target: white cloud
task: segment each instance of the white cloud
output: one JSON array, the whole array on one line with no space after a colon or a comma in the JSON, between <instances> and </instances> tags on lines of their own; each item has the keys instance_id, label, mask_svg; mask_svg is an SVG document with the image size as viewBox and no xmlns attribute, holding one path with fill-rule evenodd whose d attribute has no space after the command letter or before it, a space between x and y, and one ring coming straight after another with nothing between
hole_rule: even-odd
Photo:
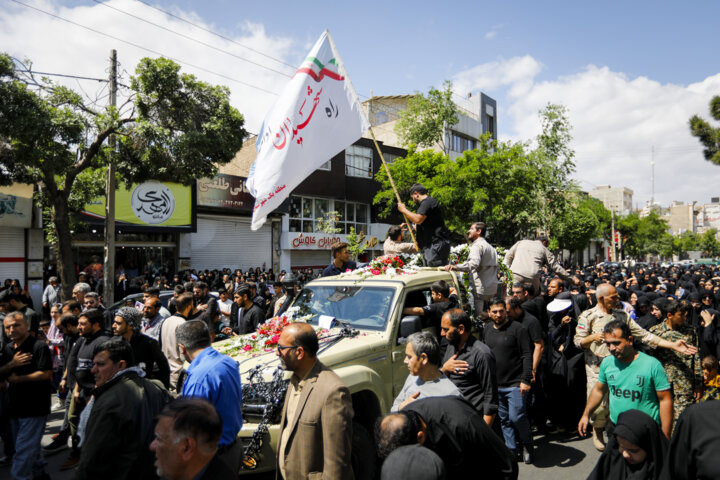
<instances>
[{"instance_id":1,"label":"white cloud","mask_svg":"<svg viewBox=\"0 0 720 480\"><path fill-rule=\"evenodd\" d=\"M183 71L195 74L200 79L209 83L227 85L231 90L231 102L245 116L246 126L250 131L257 132L265 113L277 96L237 83L233 79L277 93L281 91L294 69L242 47L237 43L292 64L296 47L290 39L268 35L263 26L247 22L239 25L234 31L221 33L234 41L227 41L141 3L130 0L111 0L108 5L233 54L226 54L166 31L102 5L65 7L48 0L29 0L31 5L77 23L198 67L194 68L181 63ZM17 4L6 4L0 13L0 44L3 50L16 57L32 60L36 71L105 78L108 71L110 50L116 48L125 83L141 58L148 56L155 57L159 55L104 36ZM210 30L217 31L216 27L209 25L196 13L173 9L172 13ZM54 79L78 90L79 85L92 96L99 90L98 83ZM269 66L288 75L282 76L241 59ZM230 78L224 78L202 70L213 71Z\"/></svg>"},{"instance_id":2,"label":"white cloud","mask_svg":"<svg viewBox=\"0 0 720 480\"><path fill-rule=\"evenodd\" d=\"M453 79L458 92L481 90L498 99L498 123L504 139L523 140L534 138L540 131L538 112L550 102L567 106L573 130L577 169L575 175L582 188L590 190L596 185L626 186L634 191L633 202L641 207L651 198L651 162L653 145L655 149L655 200L667 205L674 200L707 203L711 196L719 196L716 181L720 176L720 168L704 160L699 142L689 133L688 120L695 112L707 117L709 100L720 91L720 73L687 86L661 83L646 77L631 78L622 73L591 65L574 74L541 81L537 79L542 64L528 55L479 65L459 73Z\"/></svg>"},{"instance_id":3,"label":"white cloud","mask_svg":"<svg viewBox=\"0 0 720 480\"><path fill-rule=\"evenodd\" d=\"M500 29L504 27L504 24L497 24L499 25L494 25L483 37L487 40L491 40L495 39Z\"/></svg>"}]
</instances>

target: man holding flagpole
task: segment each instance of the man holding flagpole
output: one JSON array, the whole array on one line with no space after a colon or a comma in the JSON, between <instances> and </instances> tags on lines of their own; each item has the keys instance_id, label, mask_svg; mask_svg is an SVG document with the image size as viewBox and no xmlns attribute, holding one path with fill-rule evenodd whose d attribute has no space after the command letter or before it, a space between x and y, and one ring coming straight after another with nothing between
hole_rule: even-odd
<instances>
[{"instance_id":1,"label":"man holding flagpole","mask_svg":"<svg viewBox=\"0 0 720 480\"><path fill-rule=\"evenodd\" d=\"M450 247L449 233L445 225L443 214L439 204L436 199L428 195L427 189L422 184L414 184L410 189L410 197L418 206L417 212L412 213L403 202L398 202L398 210L416 225L418 246L423 255L424 266L434 267L446 265L449 259Z\"/></svg>"}]
</instances>

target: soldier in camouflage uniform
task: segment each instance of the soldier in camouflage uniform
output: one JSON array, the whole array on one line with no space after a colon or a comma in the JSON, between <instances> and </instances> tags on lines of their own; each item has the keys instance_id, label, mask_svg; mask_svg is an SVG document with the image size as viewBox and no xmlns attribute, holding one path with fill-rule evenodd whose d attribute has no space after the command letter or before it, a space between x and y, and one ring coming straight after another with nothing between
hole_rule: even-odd
<instances>
[{"instance_id":1,"label":"soldier in camouflage uniform","mask_svg":"<svg viewBox=\"0 0 720 480\"><path fill-rule=\"evenodd\" d=\"M683 355L674 351L662 349L654 351L654 356L662 363L671 386L673 398L673 427L679 416L686 408L700 398L703 388L702 361L699 353L689 356ZM649 332L671 342L682 340L687 344L698 347L698 338L696 330L685 323L687 316L691 309L690 304L686 301L669 300L665 305L664 312L666 320L652 327Z\"/></svg>"},{"instance_id":2,"label":"soldier in camouflage uniform","mask_svg":"<svg viewBox=\"0 0 720 480\"><path fill-rule=\"evenodd\" d=\"M582 313L579 318L573 343L579 348L583 349L585 358L587 381L587 392L589 396L598 380L599 366L603 359L610 354L608 347L604 343L603 329L607 323L616 319L628 323L634 340L653 347L660 347L664 349L671 349L683 354L695 354L697 349L688 345L681 339L671 342L652 334L641 327L625 312L619 309L619 298L616 288L606 283L598 286L596 291L597 305L593 308ZM597 450L603 451L605 446L603 432L608 420L609 413L607 395L599 407L594 411L591 420L593 427L593 443Z\"/></svg>"}]
</instances>

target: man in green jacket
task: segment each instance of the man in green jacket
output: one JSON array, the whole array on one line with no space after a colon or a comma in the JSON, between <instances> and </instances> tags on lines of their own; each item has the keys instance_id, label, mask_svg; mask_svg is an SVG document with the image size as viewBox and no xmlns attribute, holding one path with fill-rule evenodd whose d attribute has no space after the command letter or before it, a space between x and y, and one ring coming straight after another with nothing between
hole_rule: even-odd
<instances>
[{"instance_id":1,"label":"man in green jacket","mask_svg":"<svg viewBox=\"0 0 720 480\"><path fill-rule=\"evenodd\" d=\"M157 478L153 464L155 458L148 448L153 439L155 418L169 401L171 396L159 381L145 379L143 369L135 365L132 348L126 340L117 338L103 343L95 350L92 370L96 383L91 399L81 416L78 434L81 439L81 456L74 479L131 479L136 480Z\"/></svg>"}]
</instances>

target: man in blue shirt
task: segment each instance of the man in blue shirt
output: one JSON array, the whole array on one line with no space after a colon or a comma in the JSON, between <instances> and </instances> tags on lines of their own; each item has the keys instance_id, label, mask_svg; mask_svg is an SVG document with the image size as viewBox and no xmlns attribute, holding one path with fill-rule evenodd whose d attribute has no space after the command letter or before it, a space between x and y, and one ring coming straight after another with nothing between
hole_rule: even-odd
<instances>
[{"instance_id":1,"label":"man in blue shirt","mask_svg":"<svg viewBox=\"0 0 720 480\"><path fill-rule=\"evenodd\" d=\"M341 274L348 270L355 270L357 267L357 263L350 260L350 256L347 248L348 244L344 242L338 242L332 245L331 252L334 261L324 269L321 274L322 277L333 276Z\"/></svg>"},{"instance_id":2,"label":"man in blue shirt","mask_svg":"<svg viewBox=\"0 0 720 480\"><path fill-rule=\"evenodd\" d=\"M218 449L218 456L235 472L239 471L242 452L242 447L236 437L242 426L241 406L242 402L242 387L237 362L211 348L210 334L206 323L199 320L190 320L178 326L176 333L178 346L181 353L190 364L187 370L187 378L182 388L181 396L204 398L215 406L222 419L223 430Z\"/></svg>"}]
</instances>

